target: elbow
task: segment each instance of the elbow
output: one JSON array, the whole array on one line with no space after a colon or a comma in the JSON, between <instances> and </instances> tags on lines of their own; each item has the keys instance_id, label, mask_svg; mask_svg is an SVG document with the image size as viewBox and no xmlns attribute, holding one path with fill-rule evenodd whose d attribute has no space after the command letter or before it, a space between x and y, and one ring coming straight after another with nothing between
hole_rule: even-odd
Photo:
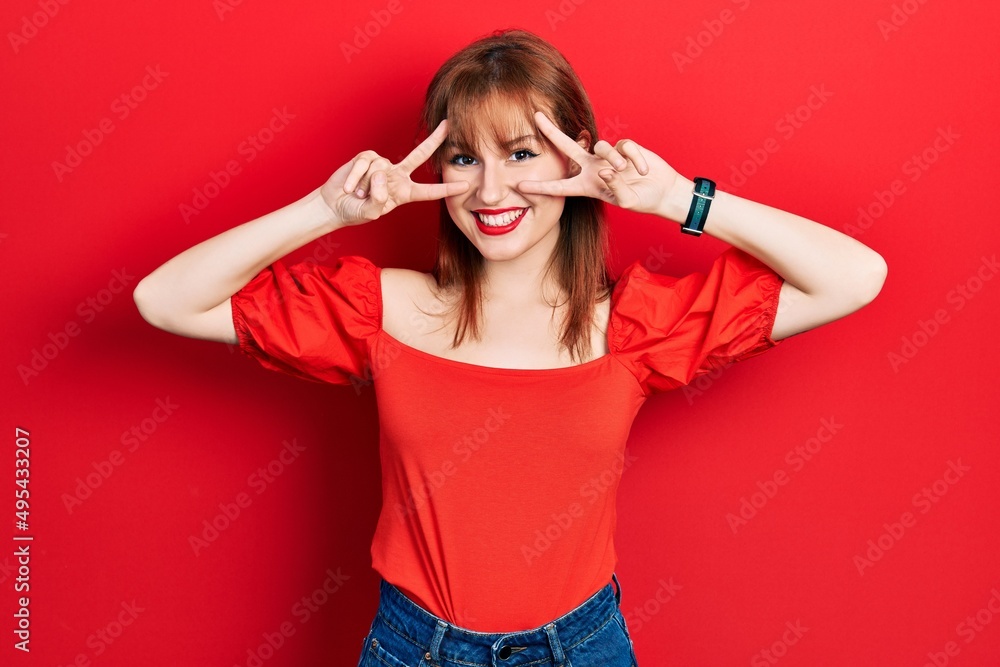
<instances>
[{"instance_id":1,"label":"elbow","mask_svg":"<svg viewBox=\"0 0 1000 667\"><path fill-rule=\"evenodd\" d=\"M148 306L148 302L146 292L144 285L144 278L134 287L132 294L133 300L139 313L146 322L152 324L151 317L151 313Z\"/></svg>"},{"instance_id":2,"label":"elbow","mask_svg":"<svg viewBox=\"0 0 1000 667\"><path fill-rule=\"evenodd\" d=\"M144 278L137 283L132 293L133 300L140 315L146 322L162 330L165 326L163 320L152 305L153 301L149 293L149 288Z\"/></svg>"},{"instance_id":3,"label":"elbow","mask_svg":"<svg viewBox=\"0 0 1000 667\"><path fill-rule=\"evenodd\" d=\"M859 274L860 282L855 292L856 298L860 299L860 307L869 304L879 295L884 285L887 275L888 268L885 259L879 254L872 251L873 257L865 264L868 268Z\"/></svg>"},{"instance_id":4,"label":"elbow","mask_svg":"<svg viewBox=\"0 0 1000 667\"><path fill-rule=\"evenodd\" d=\"M882 290L887 276L888 268L885 259L879 254L875 252L872 271L869 281L870 297L869 302L874 300Z\"/></svg>"}]
</instances>

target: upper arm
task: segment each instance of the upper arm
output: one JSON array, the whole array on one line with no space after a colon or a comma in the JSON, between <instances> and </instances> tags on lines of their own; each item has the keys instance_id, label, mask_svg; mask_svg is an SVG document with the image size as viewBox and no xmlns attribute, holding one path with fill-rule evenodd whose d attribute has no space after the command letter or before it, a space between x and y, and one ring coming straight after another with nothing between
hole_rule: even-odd
<instances>
[{"instance_id":1,"label":"upper arm","mask_svg":"<svg viewBox=\"0 0 1000 667\"><path fill-rule=\"evenodd\" d=\"M233 320L231 298L227 298L224 302L202 314L193 317L190 322L191 330L190 337L198 338L231 344L239 344Z\"/></svg>"},{"instance_id":2,"label":"upper arm","mask_svg":"<svg viewBox=\"0 0 1000 667\"><path fill-rule=\"evenodd\" d=\"M160 307L154 293L151 298L146 282L148 276L137 284L133 291L133 300L142 318L148 323L162 330L182 336L235 344L238 340L232 316L231 298L229 298L209 310L199 314L170 315Z\"/></svg>"},{"instance_id":3,"label":"upper arm","mask_svg":"<svg viewBox=\"0 0 1000 667\"><path fill-rule=\"evenodd\" d=\"M888 267L883 257L871 251L871 261L867 262L865 270L854 270L846 277L832 281L834 286L829 292L812 295L805 293L785 280L779 292L779 300L771 338L777 340L788 337L833 321L857 311L873 301L879 294L887 277Z\"/></svg>"},{"instance_id":4,"label":"upper arm","mask_svg":"<svg viewBox=\"0 0 1000 667\"><path fill-rule=\"evenodd\" d=\"M140 311L146 321L160 329L182 336L226 343L233 345L238 344L238 339L233 321L232 313L231 298L227 298L225 301L203 313L187 316L180 320L169 320L159 319Z\"/></svg>"},{"instance_id":5,"label":"upper arm","mask_svg":"<svg viewBox=\"0 0 1000 667\"><path fill-rule=\"evenodd\" d=\"M818 327L846 316L858 310L871 301L869 300L849 300L845 298L814 296L805 293L787 281L784 281L779 292L779 298L771 338L776 341Z\"/></svg>"}]
</instances>

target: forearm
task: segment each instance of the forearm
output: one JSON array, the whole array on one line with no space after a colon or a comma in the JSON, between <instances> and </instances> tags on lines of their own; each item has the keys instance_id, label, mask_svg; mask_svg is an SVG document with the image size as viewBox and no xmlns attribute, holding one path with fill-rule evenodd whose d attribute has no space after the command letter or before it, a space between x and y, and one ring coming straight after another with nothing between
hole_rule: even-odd
<instances>
[{"instance_id":1,"label":"forearm","mask_svg":"<svg viewBox=\"0 0 1000 667\"><path fill-rule=\"evenodd\" d=\"M878 253L849 236L812 220L731 194L717 189L703 231L760 259L788 282L807 295L864 301L872 299L881 287L885 272L885 262ZM661 216L681 224L685 221L692 199L693 181L678 176L674 186L662 206Z\"/></svg>"},{"instance_id":2,"label":"forearm","mask_svg":"<svg viewBox=\"0 0 1000 667\"><path fill-rule=\"evenodd\" d=\"M169 260L141 280L135 288L134 299L143 317L149 321L174 321L203 313L222 303L246 284L265 267L298 248L341 227L322 198L318 189L282 208L223 232L184 251Z\"/></svg>"}]
</instances>

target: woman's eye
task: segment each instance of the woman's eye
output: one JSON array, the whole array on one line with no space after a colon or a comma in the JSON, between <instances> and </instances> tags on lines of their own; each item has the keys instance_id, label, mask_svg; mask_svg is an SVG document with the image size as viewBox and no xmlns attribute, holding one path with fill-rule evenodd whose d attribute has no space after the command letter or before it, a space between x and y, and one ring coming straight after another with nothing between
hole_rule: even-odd
<instances>
[{"instance_id":1,"label":"woman's eye","mask_svg":"<svg viewBox=\"0 0 1000 667\"><path fill-rule=\"evenodd\" d=\"M473 166L476 162L475 158L462 154L457 154L450 159L448 163L459 166ZM523 162L533 157L537 157L537 154L527 149L523 149L512 152L511 156L515 162Z\"/></svg>"}]
</instances>

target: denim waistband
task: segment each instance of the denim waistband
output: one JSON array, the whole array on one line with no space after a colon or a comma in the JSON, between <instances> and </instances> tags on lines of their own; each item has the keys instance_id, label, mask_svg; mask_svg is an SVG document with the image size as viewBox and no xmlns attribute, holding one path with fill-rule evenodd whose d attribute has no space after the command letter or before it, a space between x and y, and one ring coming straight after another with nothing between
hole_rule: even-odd
<instances>
[{"instance_id":1,"label":"denim waistband","mask_svg":"<svg viewBox=\"0 0 1000 667\"><path fill-rule=\"evenodd\" d=\"M474 666L522 665L550 658L558 665L563 661L565 650L583 641L607 623L620 608L621 588L616 575L612 574L613 585L609 583L571 611L541 626L528 630L500 633L487 633L474 631L454 625L432 614L412 601L393 585L384 579L380 579L380 600L377 614L397 633L415 644L428 647L426 659L434 665L444 659Z\"/></svg>"}]
</instances>

